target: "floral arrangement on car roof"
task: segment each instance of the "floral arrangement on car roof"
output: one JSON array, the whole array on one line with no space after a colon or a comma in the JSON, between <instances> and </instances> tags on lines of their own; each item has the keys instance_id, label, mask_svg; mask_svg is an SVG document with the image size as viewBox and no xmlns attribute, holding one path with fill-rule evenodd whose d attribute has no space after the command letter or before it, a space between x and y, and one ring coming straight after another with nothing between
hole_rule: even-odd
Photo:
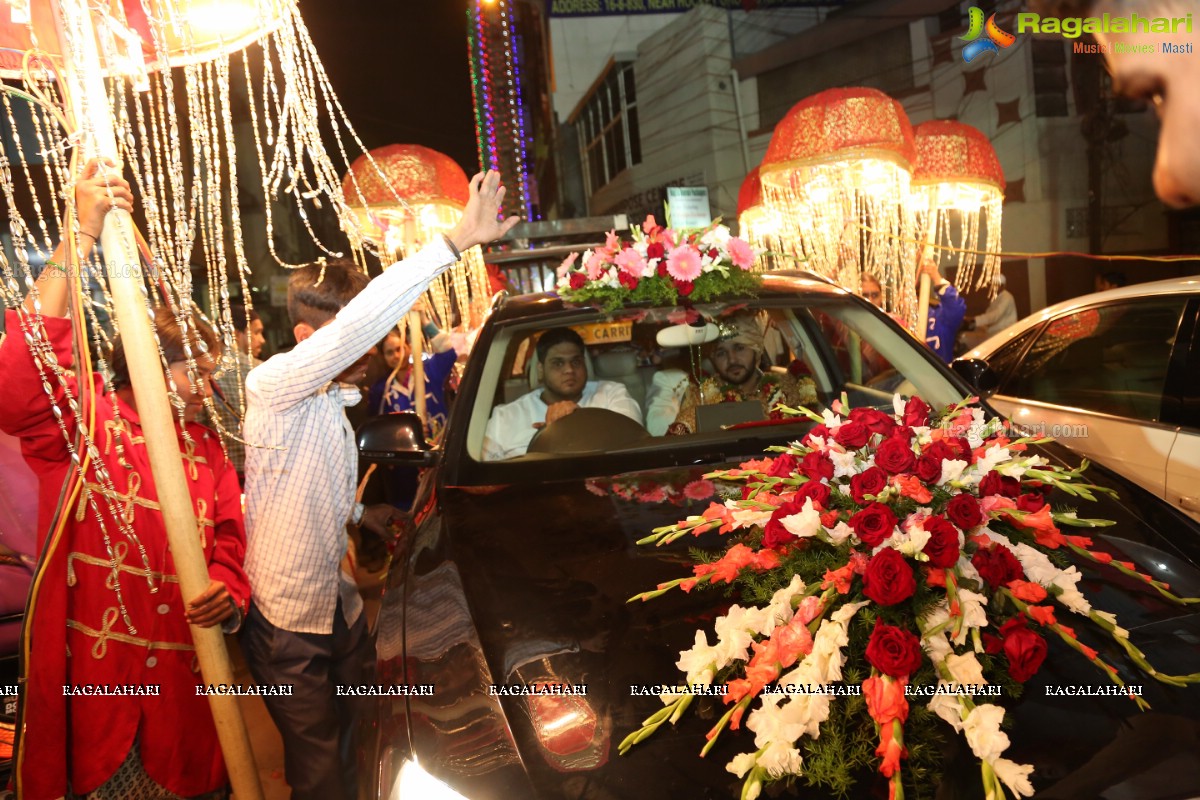
<instances>
[{"instance_id":1,"label":"floral arrangement on car roof","mask_svg":"<svg viewBox=\"0 0 1200 800\"><path fill-rule=\"evenodd\" d=\"M1010 438L1008 422L987 418L971 397L936 414L919 398L895 398L893 416L873 408L846 409L844 399L822 415L799 409L818 423L798 443L773 449L780 453L705 477L743 483L742 499L710 504L703 513L655 531L639 543L661 545L712 530L739 535L718 557L701 553L692 574L630 599L645 601L677 588L687 592L702 584L736 584L746 605L734 605L714 622L715 645L702 629L676 662L687 683L661 698L665 705L619 745L623 755L668 721L675 724L699 692L720 695L728 709L708 734L705 755L723 731L745 725L754 735L753 750L734 757L726 769L743 779L742 800L754 800L767 782L801 778L844 797L851 793L855 771L877 769L888 781L891 800L937 785L938 717L962 734L979 762L986 797L1032 796L1031 767L1005 758L1004 707L978 697L997 687L1015 697L1047 658L1047 636L1057 637L1095 665L1120 692L1125 686L1116 669L1058 618L1065 610L1104 631L1145 673L1174 686L1200 681L1200 673L1176 677L1155 672L1112 614L1092 607L1076 586L1082 576L1070 557L1103 565L1144 582L1173 603L1200 602L1172 595L1168 586L1094 546L1092 538L1063 531L1114 524L1052 509L1045 497L1055 489L1087 501L1108 490L1079 480L1088 463L1070 471L1024 451L1044 439Z\"/></svg>"},{"instance_id":2,"label":"floral arrangement on car roof","mask_svg":"<svg viewBox=\"0 0 1200 800\"><path fill-rule=\"evenodd\" d=\"M752 272L758 253L744 240L731 236L727 227L716 223L700 231L685 232L661 226L651 214L640 227L631 228L632 240L621 240L613 230L607 234L605 246L569 255L558 269L557 291L565 300L580 304L595 303L609 312L630 303L646 301L657 305L675 304L683 297L690 301L705 302L724 296L754 293L760 282L756 273Z\"/></svg>"}]
</instances>

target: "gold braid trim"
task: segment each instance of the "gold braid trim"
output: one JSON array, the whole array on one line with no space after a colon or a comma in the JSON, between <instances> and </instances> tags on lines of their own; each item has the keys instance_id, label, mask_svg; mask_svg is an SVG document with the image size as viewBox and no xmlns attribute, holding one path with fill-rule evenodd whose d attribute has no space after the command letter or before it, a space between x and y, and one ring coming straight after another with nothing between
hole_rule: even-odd
<instances>
[{"instance_id":1,"label":"gold braid trim","mask_svg":"<svg viewBox=\"0 0 1200 800\"><path fill-rule=\"evenodd\" d=\"M111 630L121 615L116 607L111 607L105 610L102 619L102 628L97 630L75 620L67 619L67 626L97 640L91 649L93 658L98 660L106 657L108 640L134 645L152 650L193 651L194 645L174 642L158 642L124 633L115 632Z\"/></svg>"}]
</instances>

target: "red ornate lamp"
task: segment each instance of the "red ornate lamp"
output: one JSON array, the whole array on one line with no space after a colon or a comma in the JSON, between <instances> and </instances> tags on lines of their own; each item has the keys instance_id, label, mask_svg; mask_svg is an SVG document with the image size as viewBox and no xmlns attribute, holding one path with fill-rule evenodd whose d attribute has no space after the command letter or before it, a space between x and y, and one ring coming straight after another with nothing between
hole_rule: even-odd
<instances>
[{"instance_id":1,"label":"red ornate lamp","mask_svg":"<svg viewBox=\"0 0 1200 800\"><path fill-rule=\"evenodd\" d=\"M818 93L797 103L777 125L760 170L763 195L768 205L782 213L784 224L780 237L785 251L807 262L808 267L856 290L864 273L872 273L884 284L896 288L910 283L916 248L908 241L907 216L902 210L909 193L911 164L916 160L912 129L901 104L883 93L871 88L837 88ZM892 291L890 297L907 297L912 293Z\"/></svg>"},{"instance_id":2,"label":"red ornate lamp","mask_svg":"<svg viewBox=\"0 0 1200 800\"><path fill-rule=\"evenodd\" d=\"M914 131L917 157L912 179L912 208L915 218L914 229L918 238L933 245L983 251L985 255L958 252L956 282L962 289L969 285L992 287L999 270L1003 197L1005 182L1001 166L989 140L976 128L956 121L934 120L919 124Z\"/></svg>"}]
</instances>

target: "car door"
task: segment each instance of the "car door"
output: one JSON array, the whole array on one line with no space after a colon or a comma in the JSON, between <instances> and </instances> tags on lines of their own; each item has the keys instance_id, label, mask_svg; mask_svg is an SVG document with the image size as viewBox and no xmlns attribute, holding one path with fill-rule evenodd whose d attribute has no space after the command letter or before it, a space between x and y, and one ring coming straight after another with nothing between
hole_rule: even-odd
<instances>
[{"instance_id":1,"label":"car door","mask_svg":"<svg viewBox=\"0 0 1200 800\"><path fill-rule=\"evenodd\" d=\"M1163 414L1169 372L1189 297L1185 295L1159 295L1100 304L1067 312L1050 320L1035 333L1016 366L1008 371L990 402L1030 433L1053 437L1073 450L1122 474L1165 498L1167 468L1180 428Z\"/></svg>"},{"instance_id":2,"label":"car door","mask_svg":"<svg viewBox=\"0 0 1200 800\"><path fill-rule=\"evenodd\" d=\"M1186 312L1168 383L1168 402L1164 404L1164 415L1167 420L1178 425L1178 434L1169 455L1165 479L1166 487L1165 499L1200 521L1200 297L1192 297Z\"/></svg>"}]
</instances>

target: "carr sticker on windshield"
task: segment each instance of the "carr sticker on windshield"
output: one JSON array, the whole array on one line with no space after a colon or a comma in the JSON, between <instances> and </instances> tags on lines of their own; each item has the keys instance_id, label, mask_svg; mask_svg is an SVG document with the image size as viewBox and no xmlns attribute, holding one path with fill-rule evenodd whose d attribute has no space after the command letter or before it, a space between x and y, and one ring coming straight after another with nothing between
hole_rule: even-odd
<instances>
[{"instance_id":1,"label":"carr sticker on windshield","mask_svg":"<svg viewBox=\"0 0 1200 800\"><path fill-rule=\"evenodd\" d=\"M633 321L616 321L614 322L596 323L585 325L572 326L572 329L578 332L586 345L596 345L631 341Z\"/></svg>"}]
</instances>

